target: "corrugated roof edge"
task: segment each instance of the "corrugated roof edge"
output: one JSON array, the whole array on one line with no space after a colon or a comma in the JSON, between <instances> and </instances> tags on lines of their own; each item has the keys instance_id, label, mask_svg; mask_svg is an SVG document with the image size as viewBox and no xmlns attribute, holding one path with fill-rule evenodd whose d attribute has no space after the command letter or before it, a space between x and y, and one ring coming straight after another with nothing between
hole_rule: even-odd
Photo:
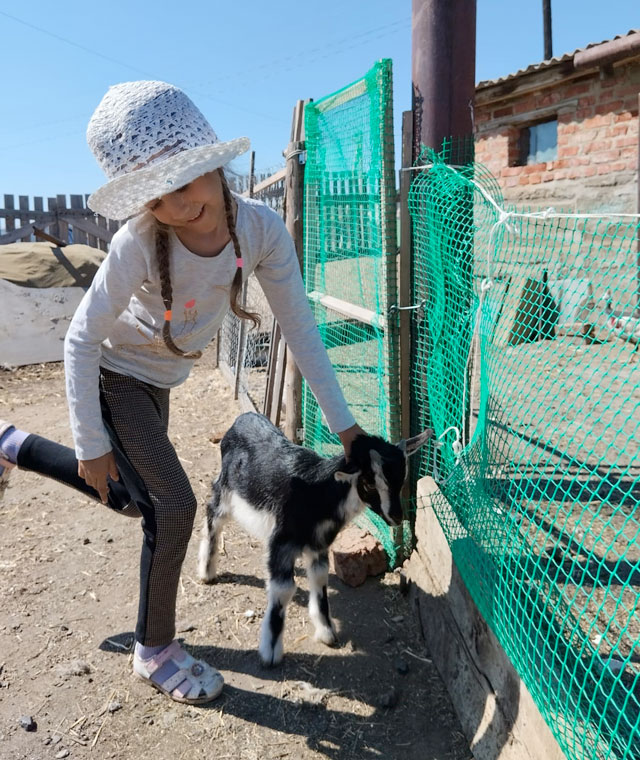
<instances>
[{"instance_id":1,"label":"corrugated roof edge","mask_svg":"<svg viewBox=\"0 0 640 760\"><path fill-rule=\"evenodd\" d=\"M611 40L605 40L601 42L594 43L590 43L584 47L576 49L572 52L564 54L560 57L556 57L534 64L510 74L494 79L481 81L476 84L476 89L493 86L532 72L544 70L573 59L575 55L586 50L620 39L632 36L637 34L640 35L640 29L633 29L625 34L617 35Z\"/></svg>"}]
</instances>

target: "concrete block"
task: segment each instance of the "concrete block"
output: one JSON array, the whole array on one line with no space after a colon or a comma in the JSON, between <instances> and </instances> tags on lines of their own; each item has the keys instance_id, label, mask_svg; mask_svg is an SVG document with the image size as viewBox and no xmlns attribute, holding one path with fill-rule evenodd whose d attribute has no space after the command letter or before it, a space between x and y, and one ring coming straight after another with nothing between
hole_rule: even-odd
<instances>
[{"instance_id":1,"label":"concrete block","mask_svg":"<svg viewBox=\"0 0 640 760\"><path fill-rule=\"evenodd\" d=\"M417 547L405 565L423 632L434 663L445 683L476 760L567 760L522 681L470 596L453 560L449 545L429 501L439 491L434 479L424 477L418 484L418 503L422 506L417 510L416 527Z\"/></svg>"}]
</instances>

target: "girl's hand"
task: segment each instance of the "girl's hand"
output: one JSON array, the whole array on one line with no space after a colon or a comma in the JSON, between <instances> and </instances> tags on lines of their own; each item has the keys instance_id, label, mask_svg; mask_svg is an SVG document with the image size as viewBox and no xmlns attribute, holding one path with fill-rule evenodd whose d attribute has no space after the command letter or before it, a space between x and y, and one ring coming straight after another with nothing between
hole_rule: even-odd
<instances>
[{"instance_id":1,"label":"girl's hand","mask_svg":"<svg viewBox=\"0 0 640 760\"><path fill-rule=\"evenodd\" d=\"M350 457L351 445L354 439L359 435L366 435L365 431L360 426L356 424L351 427L339 433L338 434L344 449L347 462Z\"/></svg>"},{"instance_id":2,"label":"girl's hand","mask_svg":"<svg viewBox=\"0 0 640 760\"><path fill-rule=\"evenodd\" d=\"M97 491L103 504L107 504L108 494L108 489L107 476L116 482L119 478L114 456L112 452L108 453L95 459L78 461L78 475L85 480L86 483Z\"/></svg>"}]
</instances>

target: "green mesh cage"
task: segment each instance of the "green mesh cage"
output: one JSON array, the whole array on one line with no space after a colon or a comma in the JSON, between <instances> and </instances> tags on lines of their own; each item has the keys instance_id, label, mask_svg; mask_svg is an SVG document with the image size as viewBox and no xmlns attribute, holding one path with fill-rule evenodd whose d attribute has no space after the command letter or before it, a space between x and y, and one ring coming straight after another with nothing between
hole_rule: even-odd
<instances>
[{"instance_id":1,"label":"green mesh cage","mask_svg":"<svg viewBox=\"0 0 640 760\"><path fill-rule=\"evenodd\" d=\"M326 346L347 401L359 424L368 431L394 441L399 437L399 387L396 321L388 319L389 307L396 303L396 210L392 110L392 61L380 60L362 79L305 107L305 132L307 156L305 171L304 276L308 296ZM303 421L306 444L324 456L341 452L340 440L330 433L315 399L305 384L303 396ZM360 522L382 542L392 566L397 563L406 530L392 531L369 510Z\"/></svg>"},{"instance_id":2,"label":"green mesh cage","mask_svg":"<svg viewBox=\"0 0 640 760\"><path fill-rule=\"evenodd\" d=\"M542 212L506 208L494 179L479 165L451 168L447 146L442 155L425 155L426 168L415 173L409 198L414 238L413 300L426 303L423 313L415 315L412 385L413 429L418 430L430 420L440 440L432 453L419 455L417 475L433 475L441 488L433 505L461 574L478 607L504 647L568 758L640 758L640 617L638 608L640 581L640 460L638 453L640 414L640 339L638 218L619 216L564 214L552 208Z\"/></svg>"}]
</instances>

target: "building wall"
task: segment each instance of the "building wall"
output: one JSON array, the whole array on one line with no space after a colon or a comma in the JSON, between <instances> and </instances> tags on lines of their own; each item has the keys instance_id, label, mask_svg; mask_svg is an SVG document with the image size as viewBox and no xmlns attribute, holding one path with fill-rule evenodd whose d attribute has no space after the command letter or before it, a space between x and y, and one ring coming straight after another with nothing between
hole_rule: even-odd
<instances>
[{"instance_id":1,"label":"building wall","mask_svg":"<svg viewBox=\"0 0 640 760\"><path fill-rule=\"evenodd\" d=\"M601 77L598 72L589 72L577 79L566 80L543 86L552 72L543 70L527 75L532 80L491 85L478 90L475 107L476 139L476 160L486 165L498 179L507 201L522 205L553 207L567 211L611 211L629 213L637 213L638 121L638 96L640 92L640 60L615 67L611 76ZM518 158L518 139L522 128L558 115L558 160L525 166L514 166ZM507 87L515 88L527 86L528 93L510 95Z\"/></svg>"}]
</instances>

